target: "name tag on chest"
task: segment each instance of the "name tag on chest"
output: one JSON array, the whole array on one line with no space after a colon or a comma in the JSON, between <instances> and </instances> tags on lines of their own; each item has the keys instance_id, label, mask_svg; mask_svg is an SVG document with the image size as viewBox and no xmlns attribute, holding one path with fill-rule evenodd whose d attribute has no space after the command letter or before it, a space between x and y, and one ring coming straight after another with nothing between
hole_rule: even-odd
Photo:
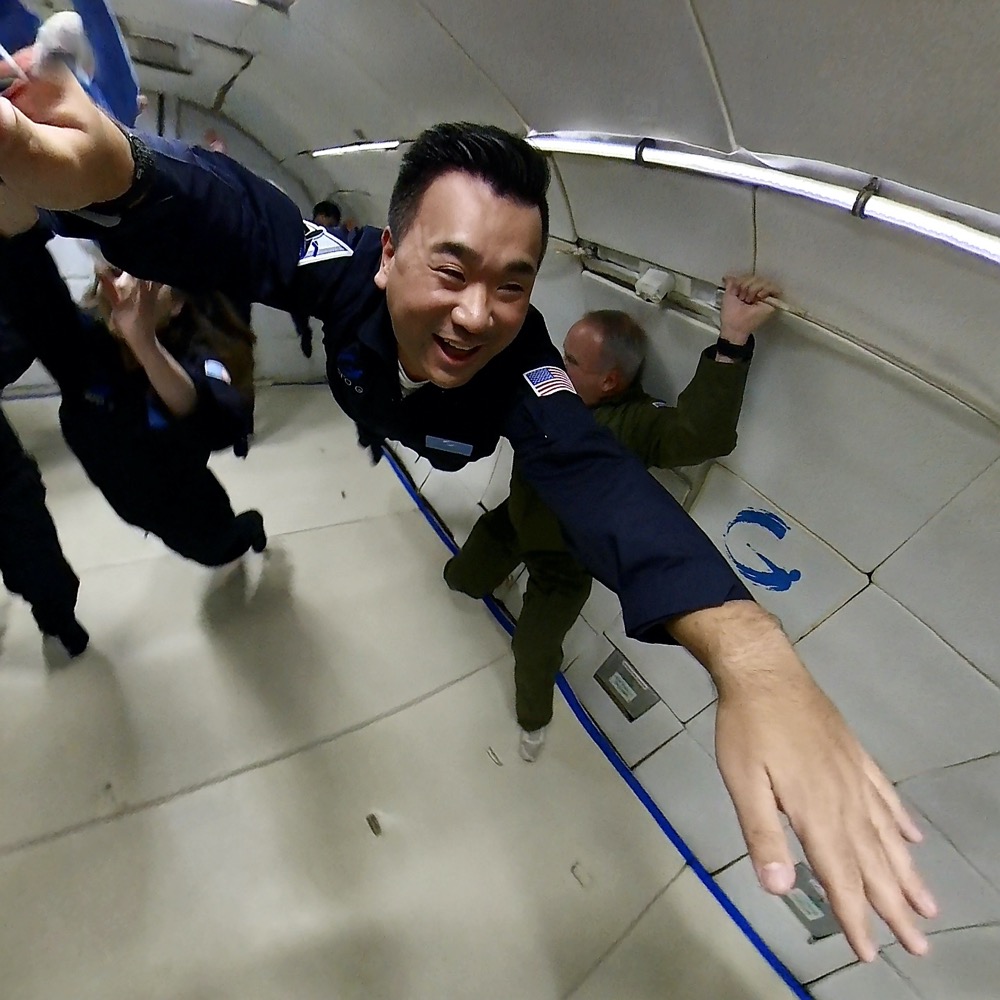
<instances>
[{"instance_id":1,"label":"name tag on chest","mask_svg":"<svg viewBox=\"0 0 1000 1000\"><path fill-rule=\"evenodd\" d=\"M427 435L425 439L425 443L426 447L441 451L466 457L472 456L473 450L473 446L469 444L433 436Z\"/></svg>"}]
</instances>

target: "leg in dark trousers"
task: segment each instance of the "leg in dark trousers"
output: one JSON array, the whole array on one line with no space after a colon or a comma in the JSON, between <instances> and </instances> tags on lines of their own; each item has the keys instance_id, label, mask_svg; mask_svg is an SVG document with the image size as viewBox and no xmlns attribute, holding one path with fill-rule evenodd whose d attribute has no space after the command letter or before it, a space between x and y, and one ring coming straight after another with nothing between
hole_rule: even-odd
<instances>
[{"instance_id":1,"label":"leg in dark trousers","mask_svg":"<svg viewBox=\"0 0 1000 1000\"><path fill-rule=\"evenodd\" d=\"M54 524L45 505L45 488L36 463L25 451L5 417L0 412L0 571L7 589L21 596L31 605L34 618L42 633L57 636L72 657L82 653L88 644L89 637L74 615L80 581L63 555Z\"/></svg>"},{"instance_id":2,"label":"leg in dark trousers","mask_svg":"<svg viewBox=\"0 0 1000 1000\"><path fill-rule=\"evenodd\" d=\"M60 410L60 419L65 439L89 477L123 520L156 536L179 555L207 566L219 566L237 559L248 550L263 551L267 541L260 512L251 509L237 516L221 483L207 467L208 451L199 452L157 441L151 435L137 436L86 404L64 405Z\"/></svg>"},{"instance_id":3,"label":"leg in dark trousers","mask_svg":"<svg viewBox=\"0 0 1000 1000\"><path fill-rule=\"evenodd\" d=\"M537 731L548 725L552 718L555 681L562 664L564 639L579 615L590 593L592 582L590 575L566 552L525 553L525 561L529 575L523 606L517 622L513 642L517 718L522 729L528 732Z\"/></svg>"},{"instance_id":4,"label":"leg in dark trousers","mask_svg":"<svg viewBox=\"0 0 1000 1000\"><path fill-rule=\"evenodd\" d=\"M481 516L458 554L447 562L444 568L444 580L450 588L476 598L482 598L490 594L515 570L522 560L517 548L517 537L509 517L506 500L501 505Z\"/></svg>"}]
</instances>

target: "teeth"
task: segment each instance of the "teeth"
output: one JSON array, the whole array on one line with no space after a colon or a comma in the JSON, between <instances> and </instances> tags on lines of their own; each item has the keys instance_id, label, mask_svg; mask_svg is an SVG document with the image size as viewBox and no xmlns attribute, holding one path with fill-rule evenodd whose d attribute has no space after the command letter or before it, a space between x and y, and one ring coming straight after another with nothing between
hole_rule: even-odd
<instances>
[{"instance_id":1,"label":"teeth","mask_svg":"<svg viewBox=\"0 0 1000 1000\"><path fill-rule=\"evenodd\" d=\"M467 347L443 338L439 338L451 348L465 352L471 351L475 349L475 345Z\"/></svg>"}]
</instances>

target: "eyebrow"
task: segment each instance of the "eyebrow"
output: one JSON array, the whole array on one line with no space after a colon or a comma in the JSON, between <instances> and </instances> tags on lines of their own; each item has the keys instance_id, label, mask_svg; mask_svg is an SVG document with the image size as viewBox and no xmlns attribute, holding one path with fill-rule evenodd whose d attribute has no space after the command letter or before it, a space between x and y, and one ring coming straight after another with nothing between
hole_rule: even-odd
<instances>
[{"instance_id":1,"label":"eyebrow","mask_svg":"<svg viewBox=\"0 0 1000 1000\"><path fill-rule=\"evenodd\" d=\"M469 246L460 242L450 241L443 241L432 246L432 253L439 253L452 256L461 261L479 265L482 261L482 256ZM512 262L504 269L507 273L532 277L536 275L537 268L530 260L521 258Z\"/></svg>"}]
</instances>

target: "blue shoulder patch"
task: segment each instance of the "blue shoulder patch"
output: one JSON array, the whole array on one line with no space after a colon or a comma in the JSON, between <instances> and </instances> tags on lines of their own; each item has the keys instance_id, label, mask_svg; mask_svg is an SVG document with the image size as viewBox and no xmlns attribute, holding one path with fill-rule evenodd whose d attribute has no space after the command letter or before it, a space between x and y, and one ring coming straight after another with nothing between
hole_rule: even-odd
<instances>
[{"instance_id":1,"label":"blue shoulder patch","mask_svg":"<svg viewBox=\"0 0 1000 1000\"><path fill-rule=\"evenodd\" d=\"M303 220L304 228L304 240L303 247L298 264L301 266L335 258L353 256L353 249L322 226Z\"/></svg>"}]
</instances>

